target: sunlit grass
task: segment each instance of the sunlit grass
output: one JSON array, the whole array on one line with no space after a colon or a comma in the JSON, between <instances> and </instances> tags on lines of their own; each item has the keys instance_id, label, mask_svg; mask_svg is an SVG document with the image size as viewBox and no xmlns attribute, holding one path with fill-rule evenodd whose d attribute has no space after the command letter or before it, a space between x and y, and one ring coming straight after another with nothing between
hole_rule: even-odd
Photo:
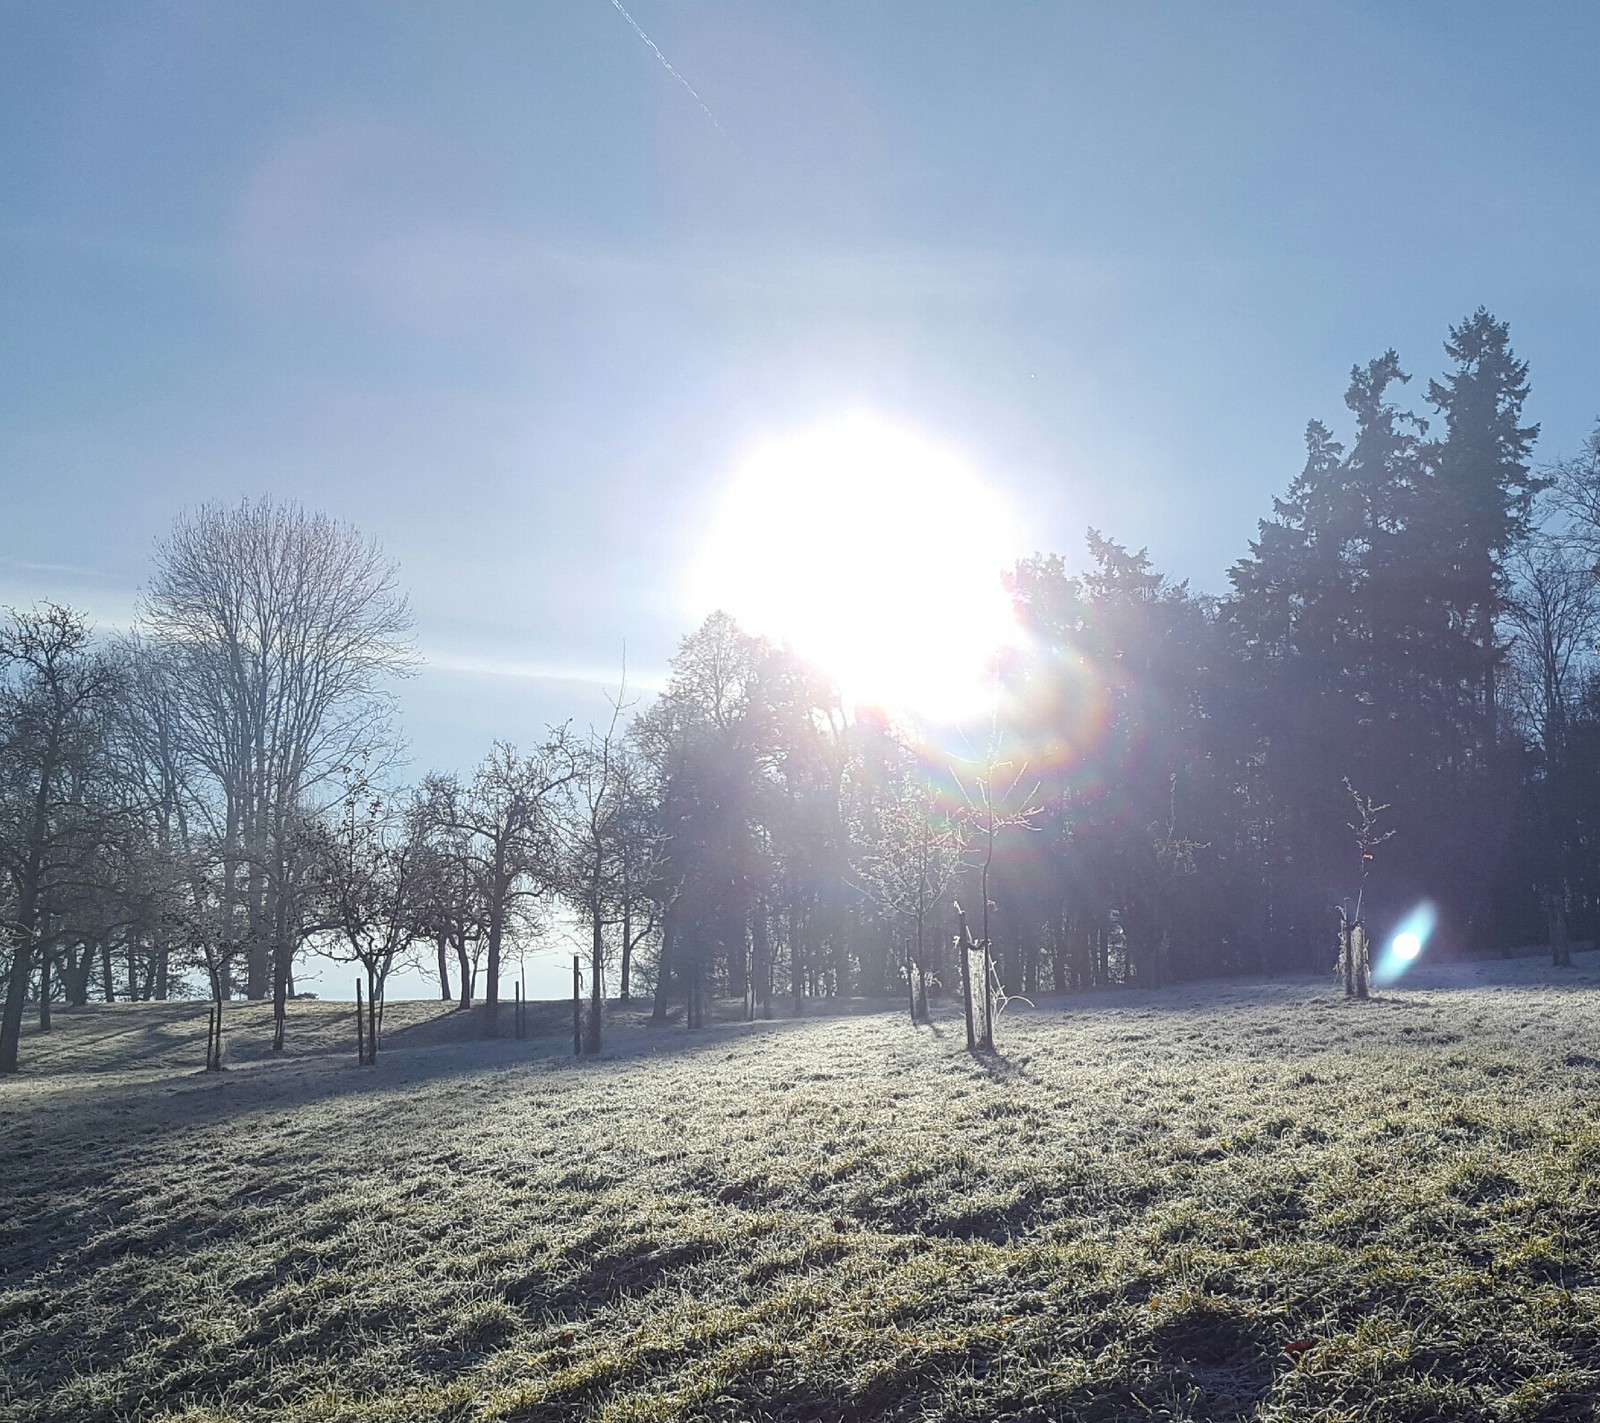
<instances>
[{"instance_id":1,"label":"sunlit grass","mask_svg":"<svg viewBox=\"0 0 1600 1423\"><path fill-rule=\"evenodd\" d=\"M1467 991L1419 968L1417 989L1352 1006L1309 982L1113 995L1002 1019L1000 1059L969 1059L955 1021L920 1030L889 1014L667 1037L681 1051L634 1054L649 1029L620 1028L615 1059L578 1068L552 1057L560 1042L397 1049L373 1072L330 1059L113 1085L87 1076L76 1095L23 1082L6 1103L5 1289L0 1298L5 1418L573 1419L1131 1417L1309 1419L1586 1419L1600 1375L1600 1124L1594 1111L1596 974L1583 968L1552 989L1516 964Z\"/></svg>"}]
</instances>

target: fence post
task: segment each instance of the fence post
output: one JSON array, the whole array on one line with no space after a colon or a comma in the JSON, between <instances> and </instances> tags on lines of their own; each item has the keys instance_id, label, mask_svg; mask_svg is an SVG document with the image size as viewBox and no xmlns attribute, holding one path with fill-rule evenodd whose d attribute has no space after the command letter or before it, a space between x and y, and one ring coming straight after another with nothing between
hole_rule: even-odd
<instances>
[{"instance_id":1,"label":"fence post","mask_svg":"<svg viewBox=\"0 0 1600 1423\"><path fill-rule=\"evenodd\" d=\"M574 1057L581 1056L582 1047L581 1024L581 980L580 955L573 954L573 1031Z\"/></svg>"},{"instance_id":2,"label":"fence post","mask_svg":"<svg viewBox=\"0 0 1600 1423\"><path fill-rule=\"evenodd\" d=\"M355 984L356 1018L358 1037L358 1065L366 1065L365 1032L363 1014L363 997L361 980L357 976Z\"/></svg>"}]
</instances>

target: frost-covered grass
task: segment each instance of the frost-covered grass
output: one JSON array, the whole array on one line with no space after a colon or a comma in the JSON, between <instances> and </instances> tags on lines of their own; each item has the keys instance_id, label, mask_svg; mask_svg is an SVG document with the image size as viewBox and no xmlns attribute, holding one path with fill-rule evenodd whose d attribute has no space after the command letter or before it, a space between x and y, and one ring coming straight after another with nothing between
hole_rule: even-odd
<instances>
[{"instance_id":1,"label":"frost-covered grass","mask_svg":"<svg viewBox=\"0 0 1600 1423\"><path fill-rule=\"evenodd\" d=\"M99 1076L122 1081L163 1077L203 1063L209 1001L99 1005L55 1010L51 1031L41 1034L32 1020L25 1023L20 1058L25 1077ZM483 1004L463 1012L437 1000L394 1001L385 1005L381 1042L386 1048L401 1049L444 1043L477 1041L484 1036ZM285 1058L354 1054L356 1038L354 1003L294 999L286 1007ZM224 1010L225 1063L234 1068L272 1059L273 1018L271 1002L228 1002ZM528 1009L541 1033L570 1031L570 1004L530 1003ZM500 1029L508 1035L512 1028L512 1004L500 1006Z\"/></svg>"},{"instance_id":2,"label":"frost-covered grass","mask_svg":"<svg viewBox=\"0 0 1600 1423\"><path fill-rule=\"evenodd\" d=\"M530 1043L448 1043L441 1028L360 1071L347 1056L248 1062L216 1079L178 1068L31 1077L0 1086L0 1416L10 1419L411 1419L994 1418L1589 1419L1600 1380L1600 963L1569 972L1527 961L1427 970L1368 1005L1345 1005L1331 983L1294 980L1093 996L1006 1014L995 1058L968 1058L957 1018L916 1030L898 1012L686 1033L619 1024L611 1058L574 1067L556 1037Z\"/></svg>"}]
</instances>

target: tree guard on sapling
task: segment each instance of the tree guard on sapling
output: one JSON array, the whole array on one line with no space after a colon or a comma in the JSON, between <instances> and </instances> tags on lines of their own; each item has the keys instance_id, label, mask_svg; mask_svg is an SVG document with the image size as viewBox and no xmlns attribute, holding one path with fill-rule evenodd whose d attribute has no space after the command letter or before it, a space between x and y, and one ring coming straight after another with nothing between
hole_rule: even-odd
<instances>
[{"instance_id":1,"label":"tree guard on sapling","mask_svg":"<svg viewBox=\"0 0 1600 1423\"><path fill-rule=\"evenodd\" d=\"M965 816L983 838L984 853L978 864L981 911L982 937L974 942L959 902L956 906L964 996L966 1002L968 1048L994 1049L993 1020L996 1007L995 981L989 929L990 879L998 833L1004 828L1031 827L1039 811L1034 802L1039 786L1024 794L1020 794L1027 768L1024 762L997 792L996 777L1013 764L997 760L993 743L980 770L972 779L972 789L962 786L967 802ZM974 998L969 953L980 954L983 1010L981 1027L975 1032L973 1017Z\"/></svg>"},{"instance_id":2,"label":"tree guard on sapling","mask_svg":"<svg viewBox=\"0 0 1600 1423\"><path fill-rule=\"evenodd\" d=\"M958 901L953 903L959 928L955 940L961 967L968 1051L981 1047L992 1050L994 1046L993 1029L994 1008L993 977L988 938L976 941L972 938L964 910ZM973 955L979 959L978 975L982 991L974 993Z\"/></svg>"},{"instance_id":3,"label":"tree guard on sapling","mask_svg":"<svg viewBox=\"0 0 1600 1423\"><path fill-rule=\"evenodd\" d=\"M1339 948L1338 971L1343 980L1346 998L1368 999L1371 968L1369 938L1362 916L1365 888L1374 859L1375 849L1396 833L1393 828L1380 832L1377 827L1379 817L1391 807L1387 804L1376 805L1371 798L1360 795L1345 777L1344 784L1355 803L1357 819L1347 826L1355 835L1358 855L1359 881L1354 914L1349 913L1347 900L1336 907L1339 917Z\"/></svg>"}]
</instances>

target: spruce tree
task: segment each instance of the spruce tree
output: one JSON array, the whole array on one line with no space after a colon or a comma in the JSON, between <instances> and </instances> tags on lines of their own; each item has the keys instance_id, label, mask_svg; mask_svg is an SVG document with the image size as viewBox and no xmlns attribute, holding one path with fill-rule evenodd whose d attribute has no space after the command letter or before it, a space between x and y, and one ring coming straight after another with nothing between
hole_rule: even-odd
<instances>
[{"instance_id":1,"label":"spruce tree","mask_svg":"<svg viewBox=\"0 0 1600 1423\"><path fill-rule=\"evenodd\" d=\"M1550 482L1531 472L1529 456L1540 427L1521 424L1523 406L1529 392L1527 363L1516 358L1509 344L1509 327L1481 308L1451 330L1444 349L1456 367L1443 381L1429 381L1428 402L1443 418L1444 434L1427 449L1437 500L1438 531L1450 573L1449 599L1453 612L1470 631L1475 650L1475 680L1483 756L1492 754L1497 738L1497 670L1503 652L1495 637L1495 623L1504 608L1506 555L1529 535L1532 498Z\"/></svg>"},{"instance_id":2,"label":"spruce tree","mask_svg":"<svg viewBox=\"0 0 1600 1423\"><path fill-rule=\"evenodd\" d=\"M1447 713L1462 675L1461 637L1451 629L1433 520L1430 473L1423 458L1426 424L1390 400L1391 390L1408 379L1392 350L1352 371L1345 402L1356 419L1355 436L1347 449L1318 421L1307 426L1307 463L1243 560L1229 573L1236 592L1228 611L1246 678L1244 715L1253 744L1252 816L1271 827L1275 914L1284 929L1314 943L1326 929L1331 894L1344 880L1343 780L1350 776L1396 805L1399 814L1428 820L1407 838L1418 879L1426 875L1430 850L1440 848L1443 772L1456 756L1456 720Z\"/></svg>"}]
</instances>

